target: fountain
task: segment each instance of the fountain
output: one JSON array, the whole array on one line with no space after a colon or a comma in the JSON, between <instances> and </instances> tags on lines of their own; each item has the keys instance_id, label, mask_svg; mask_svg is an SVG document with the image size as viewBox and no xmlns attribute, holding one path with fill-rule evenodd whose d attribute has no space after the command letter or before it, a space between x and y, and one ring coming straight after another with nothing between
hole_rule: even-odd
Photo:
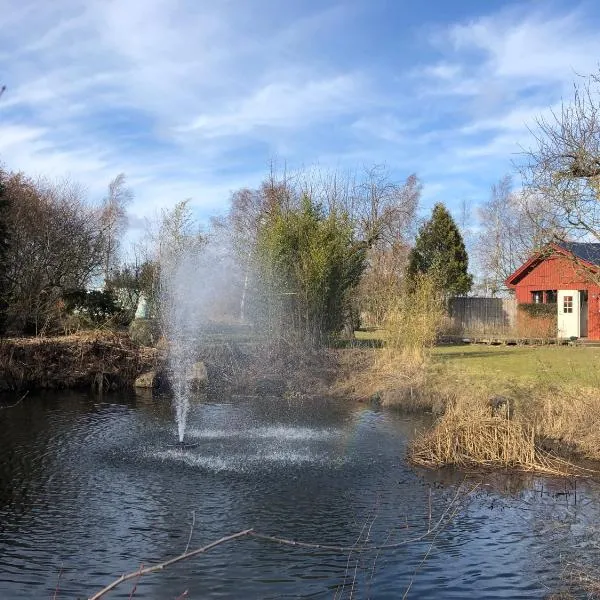
<instances>
[{"instance_id":1,"label":"fountain","mask_svg":"<svg viewBox=\"0 0 600 600\"><path fill-rule=\"evenodd\" d=\"M160 313L164 333L168 343L168 372L173 394L173 403L179 443L183 445L190 404L190 397L194 394L193 385L197 368L198 352L204 342L206 325L211 322L222 307L236 271L225 246L214 237L208 239L197 236L183 244L179 244L168 250L162 249L160 260Z\"/></svg>"}]
</instances>

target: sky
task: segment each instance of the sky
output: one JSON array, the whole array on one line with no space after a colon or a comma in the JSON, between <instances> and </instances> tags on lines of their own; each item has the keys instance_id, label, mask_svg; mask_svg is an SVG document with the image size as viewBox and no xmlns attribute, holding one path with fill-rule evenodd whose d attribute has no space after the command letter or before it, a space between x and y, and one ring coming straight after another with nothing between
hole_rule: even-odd
<instances>
[{"instance_id":1,"label":"sky","mask_svg":"<svg viewBox=\"0 0 600 600\"><path fill-rule=\"evenodd\" d=\"M456 215L467 205L474 215L478 203L488 198L490 185L510 171L531 136L528 127L571 95L574 80L598 70L600 55L600 8L593 2L442 0L288 0L0 0L0 84L8 86L0 101L0 162L9 169L58 178L67 176L85 185L92 201L102 198L109 181L123 171L136 197L129 210L132 231L162 208L189 197L199 219L225 212L231 191L260 183L273 160L292 169L317 165L327 169L356 170L383 163L398 181L415 172L424 183L423 210L444 201Z\"/></svg>"}]
</instances>

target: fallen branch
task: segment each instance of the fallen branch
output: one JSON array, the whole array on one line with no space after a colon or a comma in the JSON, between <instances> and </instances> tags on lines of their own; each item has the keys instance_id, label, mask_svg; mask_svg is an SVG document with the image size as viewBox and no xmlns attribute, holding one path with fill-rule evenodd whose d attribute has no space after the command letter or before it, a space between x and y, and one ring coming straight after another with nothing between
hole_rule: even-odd
<instances>
[{"instance_id":1,"label":"fallen branch","mask_svg":"<svg viewBox=\"0 0 600 600\"><path fill-rule=\"evenodd\" d=\"M131 579L162 570L167 567L178 562L188 559L205 552L219 545L229 541L249 535L253 530L247 529L219 539L207 545L189 552L184 553L176 557L159 564L144 568L122 576L89 598L89 600L98 600L107 593L122 583Z\"/></svg>"},{"instance_id":2,"label":"fallen branch","mask_svg":"<svg viewBox=\"0 0 600 600\"><path fill-rule=\"evenodd\" d=\"M29 392L29 390L27 390L20 398L18 401L10 405L4 406L0 406L0 410L7 409L15 407L22 402Z\"/></svg>"},{"instance_id":3,"label":"fallen branch","mask_svg":"<svg viewBox=\"0 0 600 600\"><path fill-rule=\"evenodd\" d=\"M161 563L131 572L123 575L92 596L87 600L98 600L123 582L162 570L176 563L189 559L227 542L240 538L251 537L264 541L295 547L322 550L343 554L350 553L360 553L390 549L396 549L426 539L434 533L434 537L430 549L417 569L421 566L426 559L438 535L454 518L458 512L460 505L457 501L463 488L459 486L452 500L432 528L429 516L428 529L422 534L400 542L377 545L371 544L357 545L363 531L353 546L342 546L305 542L259 533L252 528L240 531L221 538L207 545L191 551L187 551L180 555ZM479 483L467 491L464 497L469 496L479 487Z\"/></svg>"}]
</instances>

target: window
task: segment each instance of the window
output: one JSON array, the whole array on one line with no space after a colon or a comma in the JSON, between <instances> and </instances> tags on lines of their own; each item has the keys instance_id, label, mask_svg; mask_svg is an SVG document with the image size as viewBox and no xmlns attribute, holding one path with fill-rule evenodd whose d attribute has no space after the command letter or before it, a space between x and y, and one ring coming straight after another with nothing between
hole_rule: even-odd
<instances>
[{"instance_id":1,"label":"window","mask_svg":"<svg viewBox=\"0 0 600 600\"><path fill-rule=\"evenodd\" d=\"M546 304L553 304L557 302L557 290L539 290L537 291L532 291L531 294L532 298L531 302L535 304L545 303Z\"/></svg>"},{"instance_id":2,"label":"window","mask_svg":"<svg viewBox=\"0 0 600 600\"><path fill-rule=\"evenodd\" d=\"M533 291L532 294L532 303L536 304L543 303L543 291Z\"/></svg>"},{"instance_id":3,"label":"window","mask_svg":"<svg viewBox=\"0 0 600 600\"><path fill-rule=\"evenodd\" d=\"M573 313L573 296L564 296L563 299L563 313L567 314L568 313Z\"/></svg>"}]
</instances>

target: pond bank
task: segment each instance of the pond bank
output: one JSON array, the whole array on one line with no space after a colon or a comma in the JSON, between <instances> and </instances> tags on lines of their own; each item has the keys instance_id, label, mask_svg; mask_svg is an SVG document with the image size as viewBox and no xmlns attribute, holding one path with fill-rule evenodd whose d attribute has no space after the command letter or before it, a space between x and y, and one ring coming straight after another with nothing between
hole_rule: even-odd
<instances>
[{"instance_id":1,"label":"pond bank","mask_svg":"<svg viewBox=\"0 0 600 600\"><path fill-rule=\"evenodd\" d=\"M128 335L104 331L95 331L66 336L49 337L9 338L0 340L0 392L13 392L49 389L88 389L92 388L102 391L121 389L131 387L137 375L155 365L156 351L151 348L139 347L132 343Z\"/></svg>"},{"instance_id":2,"label":"pond bank","mask_svg":"<svg viewBox=\"0 0 600 600\"><path fill-rule=\"evenodd\" d=\"M557 474L570 473L577 470L569 461L600 460L600 353L596 348L548 347L489 347L456 346L435 348L432 355L422 360L399 356L385 359L385 351L373 356L368 370L354 369L354 376L345 382L345 389L377 398L403 411L430 412L437 416L434 427L414 441L409 450L409 458L417 465L433 468L449 465L470 469L505 468Z\"/></svg>"},{"instance_id":3,"label":"pond bank","mask_svg":"<svg viewBox=\"0 0 600 600\"><path fill-rule=\"evenodd\" d=\"M381 348L301 349L284 344L238 344L231 340L204 348L197 358L206 364L209 392L216 396L226 393L293 398L328 396L393 407L405 412L434 414L434 425L409 446L409 459L417 465L433 468L450 465L462 468L505 468L558 474L572 471L571 459L600 461L600 349L562 347L488 347L458 346L434 348L433 355L423 359L390 353ZM163 382L164 360L159 349L136 346L126 333L97 331L62 337L5 339L0 342L0 392L21 392L42 389L94 389L102 391L131 388L139 374L155 372Z\"/></svg>"}]
</instances>

